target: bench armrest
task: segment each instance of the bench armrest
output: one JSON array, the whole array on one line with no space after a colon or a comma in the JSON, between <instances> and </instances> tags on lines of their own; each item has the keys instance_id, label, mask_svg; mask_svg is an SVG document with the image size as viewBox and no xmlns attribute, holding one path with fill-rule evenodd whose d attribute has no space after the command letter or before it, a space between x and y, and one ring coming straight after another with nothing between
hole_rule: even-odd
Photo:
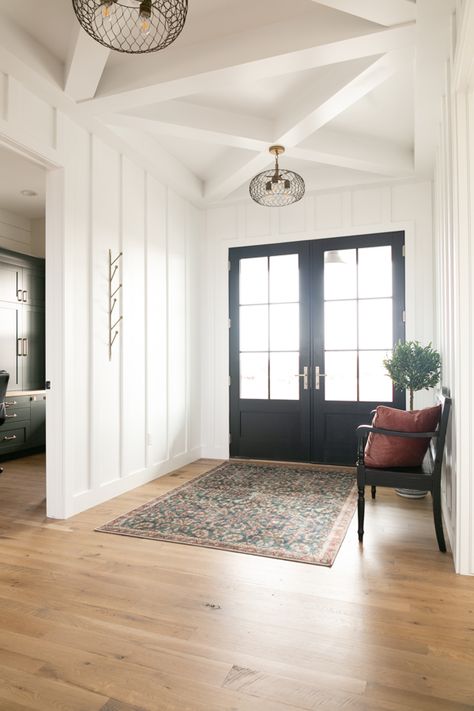
<instances>
[{"instance_id":1,"label":"bench armrest","mask_svg":"<svg viewBox=\"0 0 474 711\"><path fill-rule=\"evenodd\" d=\"M365 437L369 434L382 434L386 436L392 436L406 438L430 438L438 436L438 432L418 432L414 433L410 432L403 432L378 428L368 425L360 425L357 429L357 434L358 438Z\"/></svg>"}]
</instances>

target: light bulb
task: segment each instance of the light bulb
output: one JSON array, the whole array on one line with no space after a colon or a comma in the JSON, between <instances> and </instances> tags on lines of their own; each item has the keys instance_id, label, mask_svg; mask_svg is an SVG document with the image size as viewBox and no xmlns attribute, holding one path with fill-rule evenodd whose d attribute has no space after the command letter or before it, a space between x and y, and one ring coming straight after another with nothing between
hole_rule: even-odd
<instances>
[{"instance_id":1,"label":"light bulb","mask_svg":"<svg viewBox=\"0 0 474 711\"><path fill-rule=\"evenodd\" d=\"M139 14L139 23L140 31L142 35L148 35L151 29L151 20L152 4L151 0L144 0L140 3Z\"/></svg>"},{"instance_id":2,"label":"light bulb","mask_svg":"<svg viewBox=\"0 0 474 711\"><path fill-rule=\"evenodd\" d=\"M103 0L101 5L101 9L102 19L105 24L110 25L112 18L112 12L113 0Z\"/></svg>"},{"instance_id":3,"label":"light bulb","mask_svg":"<svg viewBox=\"0 0 474 711\"><path fill-rule=\"evenodd\" d=\"M140 14L140 31L142 35L148 35L151 29L151 24L150 17L144 14Z\"/></svg>"}]
</instances>

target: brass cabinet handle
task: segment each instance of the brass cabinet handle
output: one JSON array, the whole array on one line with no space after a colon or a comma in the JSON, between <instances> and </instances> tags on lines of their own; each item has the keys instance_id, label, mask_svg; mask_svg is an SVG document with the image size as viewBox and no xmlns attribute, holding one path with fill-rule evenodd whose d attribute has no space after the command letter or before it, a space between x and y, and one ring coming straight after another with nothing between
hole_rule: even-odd
<instances>
[{"instance_id":1,"label":"brass cabinet handle","mask_svg":"<svg viewBox=\"0 0 474 711\"><path fill-rule=\"evenodd\" d=\"M23 344L24 342L23 349L23 354L24 356L28 356L28 348L29 344L28 342L28 338L23 338Z\"/></svg>"},{"instance_id":2,"label":"brass cabinet handle","mask_svg":"<svg viewBox=\"0 0 474 711\"><path fill-rule=\"evenodd\" d=\"M8 401L10 402L5 401L5 407L9 407L17 405L17 401Z\"/></svg>"},{"instance_id":3,"label":"brass cabinet handle","mask_svg":"<svg viewBox=\"0 0 474 711\"><path fill-rule=\"evenodd\" d=\"M9 415L5 415L6 418L15 418L17 417L17 413L16 413Z\"/></svg>"},{"instance_id":4,"label":"brass cabinet handle","mask_svg":"<svg viewBox=\"0 0 474 711\"><path fill-rule=\"evenodd\" d=\"M23 347L23 340L22 338L18 338L17 341L17 354L18 356L22 356L23 354L22 345Z\"/></svg>"},{"instance_id":5,"label":"brass cabinet handle","mask_svg":"<svg viewBox=\"0 0 474 711\"><path fill-rule=\"evenodd\" d=\"M28 298L28 294L27 290L23 290L23 302L27 302Z\"/></svg>"},{"instance_id":6,"label":"brass cabinet handle","mask_svg":"<svg viewBox=\"0 0 474 711\"><path fill-rule=\"evenodd\" d=\"M23 291L20 289L18 289L17 292L17 300L21 302L23 300L22 295L23 295Z\"/></svg>"},{"instance_id":7,"label":"brass cabinet handle","mask_svg":"<svg viewBox=\"0 0 474 711\"><path fill-rule=\"evenodd\" d=\"M15 435L11 435L13 436L5 436L3 437L3 441L7 441L14 440L18 437Z\"/></svg>"}]
</instances>

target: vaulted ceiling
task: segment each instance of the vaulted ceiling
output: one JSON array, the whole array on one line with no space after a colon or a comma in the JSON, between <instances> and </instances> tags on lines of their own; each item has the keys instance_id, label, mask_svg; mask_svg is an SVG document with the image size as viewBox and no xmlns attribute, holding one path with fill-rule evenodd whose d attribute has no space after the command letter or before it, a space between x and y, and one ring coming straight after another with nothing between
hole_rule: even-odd
<instances>
[{"instance_id":1,"label":"vaulted ceiling","mask_svg":"<svg viewBox=\"0 0 474 711\"><path fill-rule=\"evenodd\" d=\"M171 159L175 165L198 181L205 204L243 195L251 176L273 163L267 147L275 142L286 146L285 164L303 175L309 189L430 175L438 118L439 87L446 44L446 29L454 0L307 0L189 0L188 20L179 39L165 51L139 57L111 52L94 42L78 26L70 0L0 0L0 39L26 63L36 63L48 81L61 86L67 96L142 152Z\"/></svg>"}]
</instances>

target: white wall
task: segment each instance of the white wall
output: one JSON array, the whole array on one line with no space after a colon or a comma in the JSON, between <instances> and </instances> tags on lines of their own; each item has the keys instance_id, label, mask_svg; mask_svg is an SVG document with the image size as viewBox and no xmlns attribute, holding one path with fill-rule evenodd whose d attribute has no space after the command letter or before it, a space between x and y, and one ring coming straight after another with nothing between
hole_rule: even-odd
<instances>
[{"instance_id":1,"label":"white wall","mask_svg":"<svg viewBox=\"0 0 474 711\"><path fill-rule=\"evenodd\" d=\"M426 344L433 339L433 263L431 182L401 183L308 194L302 201L292 206L280 209L264 208L248 201L225 205L209 209L206 214L206 250L203 256L203 440L203 457L227 457L229 452L228 349L228 251L230 247L245 245L283 242L404 230L406 249L406 333L408 339L417 339ZM423 406L432 402L432 393L417 393L415 406Z\"/></svg>"},{"instance_id":2,"label":"white wall","mask_svg":"<svg viewBox=\"0 0 474 711\"><path fill-rule=\"evenodd\" d=\"M44 256L44 220L31 220L15 213L0 209L0 247L13 251L34 256L40 257Z\"/></svg>"},{"instance_id":3,"label":"white wall","mask_svg":"<svg viewBox=\"0 0 474 711\"><path fill-rule=\"evenodd\" d=\"M199 242L202 232L202 213L158 180L147 163L104 128L91 129L88 123L57 107L65 101L62 95L55 96L52 89L39 96L29 77L15 76L17 65L13 63L2 72L2 55L0 51L0 140L26 151L47 166L46 242L47 312L47 378L53 383L47 399L48 516L65 518L199 457L201 448L200 405L199 276ZM108 353L108 248L116 255L122 250L120 308L124 317L120 336L115 342L111 362ZM38 223L28 237L21 235L15 241L38 249L41 227Z\"/></svg>"},{"instance_id":4,"label":"white wall","mask_svg":"<svg viewBox=\"0 0 474 711\"><path fill-rule=\"evenodd\" d=\"M473 374L474 352L474 291L472 286L474 275L474 251L472 245L472 226L474 222L474 79L472 53L474 42L474 8L472 2L467 1L459 4L451 35L458 43L451 48L451 55L445 67L445 94L443 100L443 117L440 130L435 179L435 212L436 284L437 300L436 343L443 357L443 382L451 391L453 399L452 428L445 465L444 500L447 516L451 523L451 536L457 572L474 575L474 454L472 444L474 440L474 378Z\"/></svg>"}]
</instances>

